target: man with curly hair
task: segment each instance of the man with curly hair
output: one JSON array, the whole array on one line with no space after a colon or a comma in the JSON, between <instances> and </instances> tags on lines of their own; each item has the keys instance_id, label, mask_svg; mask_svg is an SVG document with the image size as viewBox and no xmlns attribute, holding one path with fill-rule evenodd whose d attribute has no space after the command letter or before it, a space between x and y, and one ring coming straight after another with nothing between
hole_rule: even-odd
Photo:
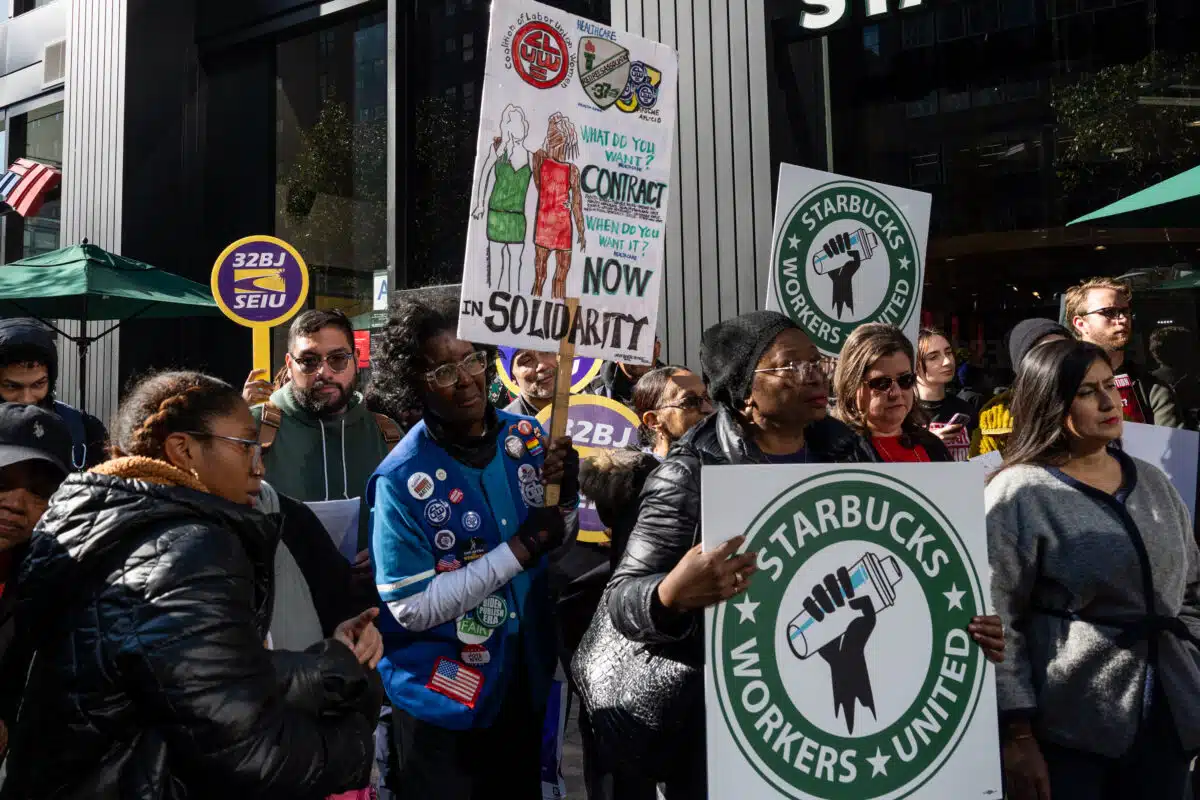
<instances>
[{"instance_id":1,"label":"man with curly hair","mask_svg":"<svg viewBox=\"0 0 1200 800\"><path fill-rule=\"evenodd\" d=\"M491 350L458 338L458 297L428 293L419 299L403 298L393 305L382 343L381 371L376 386L396 408L420 408L423 416L375 472L367 487L372 508L371 550L377 588L387 610L381 620L386 653L379 665L393 706L394 733L400 768L391 785L398 796L472 800L493 796L499 787L511 797L541 797L541 728L555 664L556 640L548 569L549 555L577 532L578 457L567 436L551 443L535 419L496 409L487 399L487 380L495 358ZM562 483L558 505L545 508L548 484Z\"/></svg>"}]
</instances>

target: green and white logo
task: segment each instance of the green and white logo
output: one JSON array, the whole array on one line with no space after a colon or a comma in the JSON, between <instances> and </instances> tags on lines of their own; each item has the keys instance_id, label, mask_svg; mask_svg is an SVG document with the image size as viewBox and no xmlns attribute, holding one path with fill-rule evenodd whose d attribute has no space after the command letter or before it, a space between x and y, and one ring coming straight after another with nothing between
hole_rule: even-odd
<instances>
[{"instance_id":1,"label":"green and white logo","mask_svg":"<svg viewBox=\"0 0 1200 800\"><path fill-rule=\"evenodd\" d=\"M739 749L756 772L784 796L798 800L890 800L909 796L939 772L962 739L978 706L986 670L983 654L964 631L972 616L984 613L983 589L962 539L944 514L916 489L889 476L861 470L839 470L801 481L775 498L746 528L744 550L759 552L759 571L742 597L718 606L706 636L721 716Z\"/></svg>"},{"instance_id":2,"label":"green and white logo","mask_svg":"<svg viewBox=\"0 0 1200 800\"><path fill-rule=\"evenodd\" d=\"M480 605L474 610L474 616L482 626L488 629L495 629L503 625L508 617L508 605L506 600L499 595L493 594L484 599Z\"/></svg>"},{"instance_id":3,"label":"green and white logo","mask_svg":"<svg viewBox=\"0 0 1200 800\"><path fill-rule=\"evenodd\" d=\"M921 255L912 225L898 206L887 195L866 183L840 178L815 187L796 202L786 214L772 254L773 284L778 306L808 332L819 349L827 355L836 355L853 329L866 322L883 322L903 327L918 310L923 278Z\"/></svg>"}]
</instances>

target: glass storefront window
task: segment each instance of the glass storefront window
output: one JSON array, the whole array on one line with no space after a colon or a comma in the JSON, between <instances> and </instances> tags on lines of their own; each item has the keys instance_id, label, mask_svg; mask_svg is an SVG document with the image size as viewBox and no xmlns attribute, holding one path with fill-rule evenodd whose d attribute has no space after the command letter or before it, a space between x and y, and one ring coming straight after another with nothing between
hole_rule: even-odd
<instances>
[{"instance_id":1,"label":"glass storefront window","mask_svg":"<svg viewBox=\"0 0 1200 800\"><path fill-rule=\"evenodd\" d=\"M64 119L62 102L55 102L9 118L8 125L6 167L18 158L27 158L62 169ZM11 213L4 216L5 232L5 261L12 261L50 252L60 248L61 209L60 192L56 189L44 203L36 216L23 218ZM5 148L0 145L0 155L5 155Z\"/></svg>"},{"instance_id":2,"label":"glass storefront window","mask_svg":"<svg viewBox=\"0 0 1200 800\"><path fill-rule=\"evenodd\" d=\"M1200 164L1200 45L1193 32L1200 29L1200 5L1191 0L927 0L923 8L866 20L863 3L854 2L846 24L830 33L824 50L821 38L800 28L798 5L790 0L767 0L768 65L772 72L770 99L772 161L799 164L932 193L933 202L924 303L928 321L959 332L964 343L991 342L993 359L1007 365L999 345L1004 332L1023 317L1058 317L1058 294L1084 277L1145 272L1145 281L1200 264L1200 227L1168 230L1064 225L1120 198ZM1139 299L1139 353L1155 324L1165 318L1195 328L1196 311L1154 307L1153 293ZM826 72L830 93L822 89Z\"/></svg>"},{"instance_id":3,"label":"glass storefront window","mask_svg":"<svg viewBox=\"0 0 1200 800\"><path fill-rule=\"evenodd\" d=\"M276 178L275 235L296 246L310 267L310 308L341 308L354 322L356 329L370 329L374 272L387 269L387 14L377 13L279 43L276 49ZM276 362L285 349L287 325L274 329Z\"/></svg>"}]
</instances>

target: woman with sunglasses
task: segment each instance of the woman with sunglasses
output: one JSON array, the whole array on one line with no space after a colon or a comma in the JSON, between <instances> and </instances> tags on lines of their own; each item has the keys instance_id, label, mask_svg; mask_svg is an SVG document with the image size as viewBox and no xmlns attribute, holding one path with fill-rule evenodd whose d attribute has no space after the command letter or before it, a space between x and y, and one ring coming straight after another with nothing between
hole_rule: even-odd
<instances>
[{"instance_id":1,"label":"woman with sunglasses","mask_svg":"<svg viewBox=\"0 0 1200 800\"><path fill-rule=\"evenodd\" d=\"M713 411L708 391L700 377L684 367L668 366L653 370L640 378L634 388L632 398L633 408L641 421L640 432L646 449L660 460L666 456L671 446Z\"/></svg>"},{"instance_id":2,"label":"woman with sunglasses","mask_svg":"<svg viewBox=\"0 0 1200 800\"><path fill-rule=\"evenodd\" d=\"M518 798L540 798L543 718L557 653L548 558L577 529L578 459L568 436L551 443L536 420L495 409L487 400L488 368L495 360L486 350L458 338L458 298L396 303L384 335L389 381L399 406L424 408L423 417L377 469L368 486L368 499L373 505L372 557L379 594L385 604L385 655L379 666L392 703L400 769L391 787L398 797L467 800L503 795ZM545 507L548 484L562 482L557 506Z\"/></svg>"},{"instance_id":3,"label":"woman with sunglasses","mask_svg":"<svg viewBox=\"0 0 1200 800\"><path fill-rule=\"evenodd\" d=\"M253 420L238 391L221 381L195 372L166 372L142 380L122 404L112 431L114 460L68 478L50 502L22 568L16 646L34 655L20 706L10 726L10 753L0 797L26 799L46 797L319 797L366 785L374 758L373 732L382 694L376 676L356 658L354 632L344 628L306 653L270 652L264 645L271 614L273 558L279 534L272 520L253 509L264 472Z\"/></svg>"},{"instance_id":4,"label":"woman with sunglasses","mask_svg":"<svg viewBox=\"0 0 1200 800\"><path fill-rule=\"evenodd\" d=\"M834 379L834 386L837 397L836 415L860 435L860 460L870 462L945 462L954 460L941 440L927 430L927 416L915 399L914 349L911 343L898 327L873 322L856 328L848 338L841 352Z\"/></svg>"}]
</instances>

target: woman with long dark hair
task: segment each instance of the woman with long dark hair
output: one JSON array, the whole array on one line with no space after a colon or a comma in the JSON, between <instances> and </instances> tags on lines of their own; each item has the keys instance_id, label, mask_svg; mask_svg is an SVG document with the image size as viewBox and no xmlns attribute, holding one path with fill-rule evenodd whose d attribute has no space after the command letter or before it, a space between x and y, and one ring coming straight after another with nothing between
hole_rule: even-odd
<instances>
[{"instance_id":1,"label":"woman with long dark hair","mask_svg":"<svg viewBox=\"0 0 1200 800\"><path fill-rule=\"evenodd\" d=\"M835 372L834 387L837 398L835 415L860 435L859 462L944 462L954 460L942 441L928 431L928 416L915 399L916 373L914 369L915 358L912 344L898 327L873 322L856 328L846 340Z\"/></svg>"},{"instance_id":2,"label":"woman with long dark hair","mask_svg":"<svg viewBox=\"0 0 1200 800\"><path fill-rule=\"evenodd\" d=\"M19 580L18 647L33 659L11 736L6 778L0 797L27 799L47 797L250 797L317 798L367 785L373 758L373 730L382 695L376 674L363 667L353 649L361 632L348 625L307 653L270 652L264 645L272 608L274 552L279 534L274 522L253 508L264 472L253 419L239 391L217 379L194 372L166 372L142 380L122 404L112 431L114 460L69 477L54 497L34 537Z\"/></svg>"},{"instance_id":3,"label":"woman with long dark hair","mask_svg":"<svg viewBox=\"0 0 1200 800\"><path fill-rule=\"evenodd\" d=\"M1003 756L1010 796L1017 799L1098 800L1135 797L1174 800L1184 797L1190 755L1200 747L1200 595L1200 560L1186 506L1162 471L1111 446L1123 432L1121 402L1108 356L1100 348L1071 340L1041 343L1025 357L1014 390L1014 429L1005 454L1005 466L991 480L985 493L993 604L1005 622L1008 658L997 670L998 699L1003 723Z\"/></svg>"}]
</instances>

